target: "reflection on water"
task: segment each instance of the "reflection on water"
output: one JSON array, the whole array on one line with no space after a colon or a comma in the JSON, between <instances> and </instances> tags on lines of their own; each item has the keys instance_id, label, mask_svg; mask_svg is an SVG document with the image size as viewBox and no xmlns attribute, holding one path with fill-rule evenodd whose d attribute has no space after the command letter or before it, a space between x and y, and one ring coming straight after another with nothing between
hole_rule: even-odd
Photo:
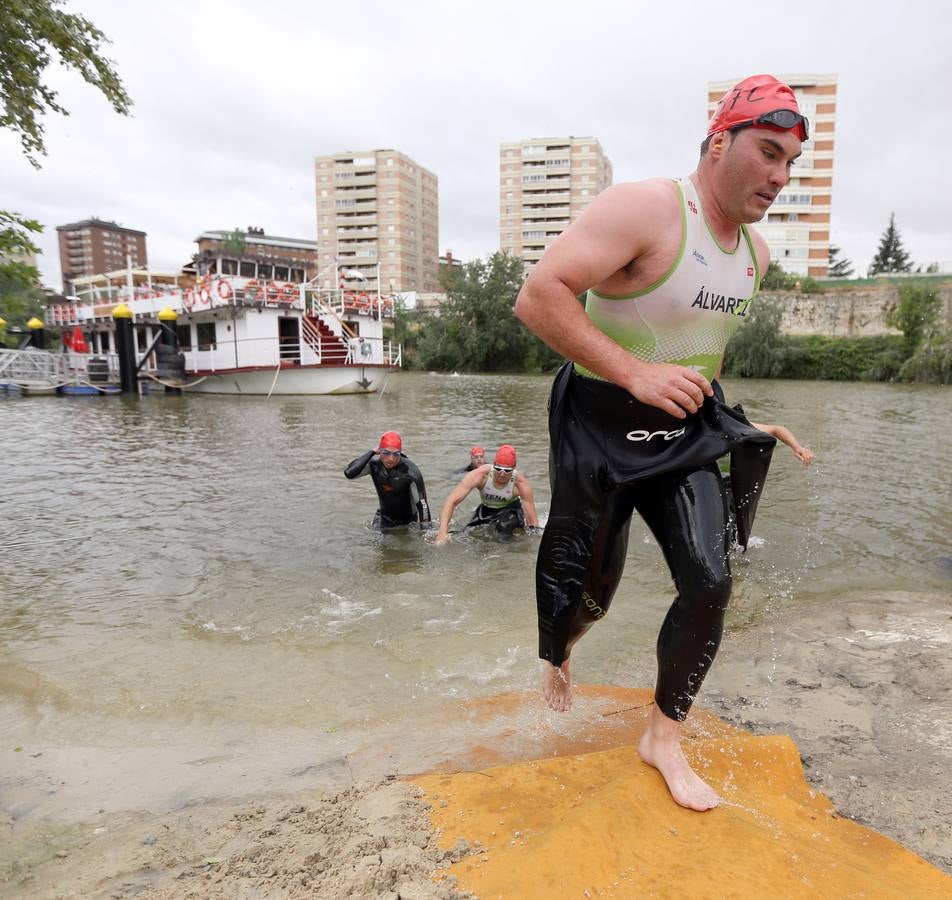
<instances>
[{"instance_id":1,"label":"reflection on water","mask_svg":"<svg viewBox=\"0 0 952 900\"><path fill-rule=\"evenodd\" d=\"M434 514L456 482L471 445L515 444L544 519L548 509L546 407L549 379L529 376L449 376L400 374L382 396L303 398L16 398L0 401L0 447L4 464L0 526L0 633L6 652L0 668L0 721L5 731L47 743L139 740L143 734L226 733L278 727L337 733L446 699L535 686L537 672L533 577L538 538L522 536L507 545L469 533L438 549L413 530L381 536L368 528L376 502L370 479L344 480L342 468L390 429L402 431L406 453L422 468ZM938 442L936 423L949 421L952 396L947 390L879 385L746 381L725 384L754 420L786 423L818 456L809 470L778 446L750 552L737 559L730 625L739 628L781 606L865 588L939 590L949 587L949 454ZM639 522L632 529L629 563L610 616L585 638L575 663L581 679L634 685L652 680L654 639L673 592L660 554ZM477 501L471 497L458 512L464 522Z\"/></svg>"}]
</instances>

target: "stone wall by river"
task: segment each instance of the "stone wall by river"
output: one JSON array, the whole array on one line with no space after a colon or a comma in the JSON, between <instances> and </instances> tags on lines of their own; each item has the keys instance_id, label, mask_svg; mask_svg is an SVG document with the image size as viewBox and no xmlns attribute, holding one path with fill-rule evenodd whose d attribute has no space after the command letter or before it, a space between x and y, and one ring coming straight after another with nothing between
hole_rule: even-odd
<instances>
[{"instance_id":1,"label":"stone wall by river","mask_svg":"<svg viewBox=\"0 0 952 900\"><path fill-rule=\"evenodd\" d=\"M790 335L820 335L840 337L865 337L900 333L886 324L887 314L899 303L899 285L888 284L864 287L853 290L827 290L823 293L807 295L790 292L765 292L762 296L778 299L785 305L781 332ZM952 330L952 279L935 285L941 301L940 321L944 330Z\"/></svg>"}]
</instances>

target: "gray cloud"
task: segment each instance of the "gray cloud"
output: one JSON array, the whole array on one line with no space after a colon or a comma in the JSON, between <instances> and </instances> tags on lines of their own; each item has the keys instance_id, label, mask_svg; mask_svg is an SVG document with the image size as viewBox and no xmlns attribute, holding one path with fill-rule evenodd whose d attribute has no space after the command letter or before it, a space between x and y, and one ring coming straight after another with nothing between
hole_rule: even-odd
<instances>
[{"instance_id":1,"label":"gray cloud","mask_svg":"<svg viewBox=\"0 0 952 900\"><path fill-rule=\"evenodd\" d=\"M616 181L686 173L693 169L706 115L706 83L760 71L779 73L835 72L840 76L831 240L863 271L893 210L912 258L952 268L952 243L944 204L952 194L952 177L944 158L952 137L946 97L952 69L945 44L952 18L948 8L923 2L812 3L763 8L735 0L704 8L680 4L543 2L462 4L368 2L333 6L300 2L153 2L147 5L91 0L78 7L114 40L109 50L136 105L131 119L118 118L96 92L71 75L50 74L72 116L46 120L50 155L39 173L28 167L11 135L0 135L0 205L40 219L47 227L42 268L47 283L60 283L54 226L95 214L147 232L153 267L176 268L193 252L192 240L206 228L262 225L274 233L310 238L315 232L313 156L344 149L398 148L438 175L440 188L440 245L467 259L497 248L498 143L535 135L596 135L613 162Z\"/></svg>"}]
</instances>

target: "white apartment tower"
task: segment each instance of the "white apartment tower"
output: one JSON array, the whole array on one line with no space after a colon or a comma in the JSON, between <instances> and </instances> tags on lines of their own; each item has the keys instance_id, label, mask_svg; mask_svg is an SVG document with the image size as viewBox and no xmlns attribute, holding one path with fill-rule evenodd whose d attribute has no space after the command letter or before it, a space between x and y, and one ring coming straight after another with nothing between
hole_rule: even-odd
<instances>
[{"instance_id":1,"label":"white apartment tower","mask_svg":"<svg viewBox=\"0 0 952 900\"><path fill-rule=\"evenodd\" d=\"M830 230L835 130L837 76L833 74L797 74L775 76L794 90L800 110L810 121L810 137L802 146L802 155L793 166L789 183L778 196L763 220L755 225L769 245L771 259L777 261L786 272L819 278L827 277L829 266ZM739 79L708 84L708 119L712 115L717 102Z\"/></svg>"},{"instance_id":2,"label":"white apartment tower","mask_svg":"<svg viewBox=\"0 0 952 900\"><path fill-rule=\"evenodd\" d=\"M378 273L382 293L414 291L438 292L438 192L437 177L402 153L390 148L359 152L349 151L316 157L315 164L319 284L333 283L335 262L348 290L373 292L378 288Z\"/></svg>"},{"instance_id":3,"label":"white apartment tower","mask_svg":"<svg viewBox=\"0 0 952 900\"><path fill-rule=\"evenodd\" d=\"M522 259L528 271L539 260L550 243L569 225L600 191L612 183L612 166L595 137L534 138L500 145L500 249Z\"/></svg>"}]
</instances>

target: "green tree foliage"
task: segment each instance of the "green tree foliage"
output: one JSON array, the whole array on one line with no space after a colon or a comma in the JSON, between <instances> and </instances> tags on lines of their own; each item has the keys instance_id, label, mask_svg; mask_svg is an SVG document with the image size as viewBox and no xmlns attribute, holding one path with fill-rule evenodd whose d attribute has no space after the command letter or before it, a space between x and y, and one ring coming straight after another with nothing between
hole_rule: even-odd
<instances>
[{"instance_id":1,"label":"green tree foliage","mask_svg":"<svg viewBox=\"0 0 952 900\"><path fill-rule=\"evenodd\" d=\"M898 374L899 380L908 381L946 384L952 384L952 333L933 332L916 351L903 364Z\"/></svg>"},{"instance_id":2,"label":"green tree foliage","mask_svg":"<svg viewBox=\"0 0 952 900\"><path fill-rule=\"evenodd\" d=\"M411 321L420 329L416 349L420 366L429 369L495 372L553 368L561 359L534 337L513 315L513 306L524 279L523 263L519 258L497 251L486 260L472 261L446 275L447 299L437 314Z\"/></svg>"},{"instance_id":3,"label":"green tree foliage","mask_svg":"<svg viewBox=\"0 0 952 900\"><path fill-rule=\"evenodd\" d=\"M222 242L222 248L225 252L235 254L241 254L245 252L246 246L246 236L244 231L237 227L227 234Z\"/></svg>"},{"instance_id":4,"label":"green tree foliage","mask_svg":"<svg viewBox=\"0 0 952 900\"><path fill-rule=\"evenodd\" d=\"M19 135L23 152L32 165L39 167L38 157L46 154L42 116L49 111L67 115L68 111L57 102L57 93L44 83L43 75L55 53L61 66L78 71L84 80L98 89L118 114L127 115L131 106L131 101L110 61L100 55L100 49L109 39L86 18L61 10L62 0L0 0L0 128L10 128Z\"/></svg>"},{"instance_id":5,"label":"green tree foliage","mask_svg":"<svg viewBox=\"0 0 952 900\"><path fill-rule=\"evenodd\" d=\"M39 273L37 269L18 258L21 254L38 253L39 249L32 242L31 235L42 232L42 227L38 222L21 217L17 214L0 211L0 318L6 320L7 326L24 326L29 319L42 313L43 294L38 287Z\"/></svg>"},{"instance_id":6,"label":"green tree foliage","mask_svg":"<svg viewBox=\"0 0 952 900\"><path fill-rule=\"evenodd\" d=\"M895 224L895 214L891 213L888 227L882 236L878 250L868 269L868 276L871 277L880 273L900 273L909 272L912 267L912 262L902 245L901 236Z\"/></svg>"},{"instance_id":7,"label":"green tree foliage","mask_svg":"<svg viewBox=\"0 0 952 900\"><path fill-rule=\"evenodd\" d=\"M902 285L899 290L899 302L897 307L889 312L886 323L901 331L904 337L904 345L907 355L912 355L935 332L940 304L939 297L934 290L913 285Z\"/></svg>"},{"instance_id":8,"label":"green tree foliage","mask_svg":"<svg viewBox=\"0 0 952 900\"><path fill-rule=\"evenodd\" d=\"M797 280L797 276L785 272L778 262L771 260L766 271L761 280L761 290L767 291L784 290L792 290Z\"/></svg>"},{"instance_id":9,"label":"green tree foliage","mask_svg":"<svg viewBox=\"0 0 952 900\"><path fill-rule=\"evenodd\" d=\"M828 276L831 278L848 278L853 276L854 272L854 268L850 260L843 258L838 258L841 251L838 247L831 245L829 249L829 263Z\"/></svg>"},{"instance_id":10,"label":"green tree foliage","mask_svg":"<svg viewBox=\"0 0 952 900\"><path fill-rule=\"evenodd\" d=\"M778 262L772 260L769 265L761 280L761 291L797 291L804 294L823 293L823 285L811 276L801 276L794 273L786 273Z\"/></svg>"},{"instance_id":11,"label":"green tree foliage","mask_svg":"<svg viewBox=\"0 0 952 900\"><path fill-rule=\"evenodd\" d=\"M783 308L780 301L759 298L751 304L747 320L734 335L728 344L725 353L724 374L728 376L753 377L778 377L782 371L785 359L784 339L780 332Z\"/></svg>"}]
</instances>

